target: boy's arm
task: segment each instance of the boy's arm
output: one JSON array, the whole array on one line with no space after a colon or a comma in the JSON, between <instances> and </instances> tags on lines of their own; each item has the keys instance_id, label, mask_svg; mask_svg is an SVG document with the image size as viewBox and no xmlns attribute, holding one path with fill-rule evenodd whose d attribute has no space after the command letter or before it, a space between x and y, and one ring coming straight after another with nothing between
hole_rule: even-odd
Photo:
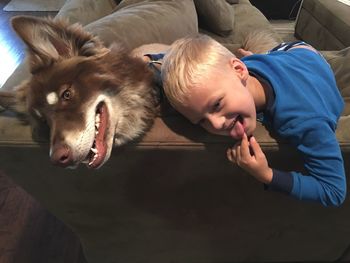
<instances>
[{"instance_id":1,"label":"boy's arm","mask_svg":"<svg viewBox=\"0 0 350 263\"><path fill-rule=\"evenodd\" d=\"M315 118L306 121L307 125L297 125L289 130L291 141L302 154L304 161L304 166L307 171L306 175L296 172L290 172L293 179L293 186L290 195L301 200L309 200L321 202L324 206L340 206L346 197L346 181L344 165L340 148L333 128L329 122Z\"/></svg>"},{"instance_id":2,"label":"boy's arm","mask_svg":"<svg viewBox=\"0 0 350 263\"><path fill-rule=\"evenodd\" d=\"M338 206L344 201L346 193L346 182L345 173L341 151L333 130L326 121L309 120L307 127L300 125L290 130L290 137L303 156L306 170L309 172L305 175L297 172L285 172L270 168L267 163L266 159L259 146L253 148L254 155L249 154L249 144L244 143L245 138L242 139L242 143L227 151L228 158L244 169L265 185L267 190L280 191L285 192L298 199L305 200L317 201L326 206ZM250 140L251 147L258 142ZM244 154L244 147L246 153Z\"/></svg>"},{"instance_id":3,"label":"boy's arm","mask_svg":"<svg viewBox=\"0 0 350 263\"><path fill-rule=\"evenodd\" d=\"M338 206L342 204L346 195L346 181L344 165L339 144L336 138L335 133L329 123L323 120L314 119L306 121L307 125L297 125L289 131L291 141L302 155L304 162L304 166L308 174L304 174L297 172L290 172L288 173L275 171L274 176L282 178L282 183L288 176L292 178L292 186L290 195L300 200L306 200L317 201L321 203L325 206Z\"/></svg>"}]
</instances>

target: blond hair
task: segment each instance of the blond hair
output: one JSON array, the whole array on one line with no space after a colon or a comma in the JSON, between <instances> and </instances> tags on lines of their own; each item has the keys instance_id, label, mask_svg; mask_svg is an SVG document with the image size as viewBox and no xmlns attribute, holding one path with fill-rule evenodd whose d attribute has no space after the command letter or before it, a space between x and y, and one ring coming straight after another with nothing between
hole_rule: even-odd
<instances>
[{"instance_id":1,"label":"blond hair","mask_svg":"<svg viewBox=\"0 0 350 263\"><path fill-rule=\"evenodd\" d=\"M229 50L213 39L206 35L199 34L198 36L186 37L178 40L173 43L164 58L162 68L162 80L165 93L171 105L175 107L180 104L184 104L190 90L194 87L200 85L210 73L219 73L229 61L231 57L236 57Z\"/></svg>"}]
</instances>

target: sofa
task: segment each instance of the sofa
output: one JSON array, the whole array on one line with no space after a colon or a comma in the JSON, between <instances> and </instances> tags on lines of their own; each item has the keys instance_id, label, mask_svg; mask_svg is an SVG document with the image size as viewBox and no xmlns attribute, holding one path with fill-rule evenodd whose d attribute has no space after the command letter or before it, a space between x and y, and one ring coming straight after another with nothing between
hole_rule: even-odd
<instances>
[{"instance_id":1,"label":"sofa","mask_svg":"<svg viewBox=\"0 0 350 263\"><path fill-rule=\"evenodd\" d=\"M157 117L153 126L141 139L119 148L114 148L110 159L100 170L90 170L84 167L72 170L55 167L49 161L47 140L37 141L32 140L31 128L9 111L3 110L0 115L0 171L12 179L71 229L80 239L87 261L99 263L130 262L281 262L334 261L345 262L350 259L348 248L350 244L350 201L348 197L340 208L325 208L318 204L298 201L279 193L265 191L263 186L238 167L228 162L226 158L226 148L234 143L230 138L212 135L193 125L178 114L170 111ZM169 44L179 37L199 32L210 35L234 51L241 45L245 35L254 30L267 30L280 41L269 22L248 0L144 0L102 1L84 0L68 0L56 16L63 17L71 23L78 22L84 25L85 29L99 36L106 45L118 40L131 49L140 45L155 42ZM337 134L343 155L347 176L350 171L350 87L349 66L350 48L323 53L334 70L339 87L346 103L346 108L338 124ZM284 141L268 132L264 127L258 124L255 135L273 168L303 170L302 160L297 152ZM28 75L26 67L23 63L4 85L3 90L10 90Z\"/></svg>"},{"instance_id":2,"label":"sofa","mask_svg":"<svg viewBox=\"0 0 350 263\"><path fill-rule=\"evenodd\" d=\"M345 1L321 0L303 0L301 6L295 26L295 34L299 37L321 50L337 50L347 48L350 44L350 16L349 18L350 7L349 2Z\"/></svg>"}]
</instances>

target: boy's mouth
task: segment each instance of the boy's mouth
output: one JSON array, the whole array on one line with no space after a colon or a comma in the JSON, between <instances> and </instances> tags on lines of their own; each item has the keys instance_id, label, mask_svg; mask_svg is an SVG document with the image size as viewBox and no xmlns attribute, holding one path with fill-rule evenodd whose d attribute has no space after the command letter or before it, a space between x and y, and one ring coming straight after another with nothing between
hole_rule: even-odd
<instances>
[{"instance_id":1,"label":"boy's mouth","mask_svg":"<svg viewBox=\"0 0 350 263\"><path fill-rule=\"evenodd\" d=\"M238 122L242 124L243 126L243 117L240 115L238 115L231 124L228 128L228 130L231 130L237 123Z\"/></svg>"},{"instance_id":2,"label":"boy's mouth","mask_svg":"<svg viewBox=\"0 0 350 263\"><path fill-rule=\"evenodd\" d=\"M240 139L242 138L244 133L245 133L244 124L244 120L242 116L240 115L238 115L234 120L230 126L229 127L229 132L232 137L236 139Z\"/></svg>"}]
</instances>

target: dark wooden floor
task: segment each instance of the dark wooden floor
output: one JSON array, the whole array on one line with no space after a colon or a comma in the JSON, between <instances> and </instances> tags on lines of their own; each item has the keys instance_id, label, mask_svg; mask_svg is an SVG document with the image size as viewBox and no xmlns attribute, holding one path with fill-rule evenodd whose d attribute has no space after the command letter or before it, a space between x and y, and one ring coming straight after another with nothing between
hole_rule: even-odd
<instances>
[{"instance_id":1,"label":"dark wooden floor","mask_svg":"<svg viewBox=\"0 0 350 263\"><path fill-rule=\"evenodd\" d=\"M78 239L70 229L46 210L42 206L20 187L14 183L11 179L1 172L0 166L0 263L84 263L86 262ZM52 12L6 12L2 10L9 0L0 0L0 87L13 71L18 63L23 60L24 55L23 51L24 47L10 27L9 23L11 16L22 14L41 16L56 14Z\"/></svg>"}]
</instances>

